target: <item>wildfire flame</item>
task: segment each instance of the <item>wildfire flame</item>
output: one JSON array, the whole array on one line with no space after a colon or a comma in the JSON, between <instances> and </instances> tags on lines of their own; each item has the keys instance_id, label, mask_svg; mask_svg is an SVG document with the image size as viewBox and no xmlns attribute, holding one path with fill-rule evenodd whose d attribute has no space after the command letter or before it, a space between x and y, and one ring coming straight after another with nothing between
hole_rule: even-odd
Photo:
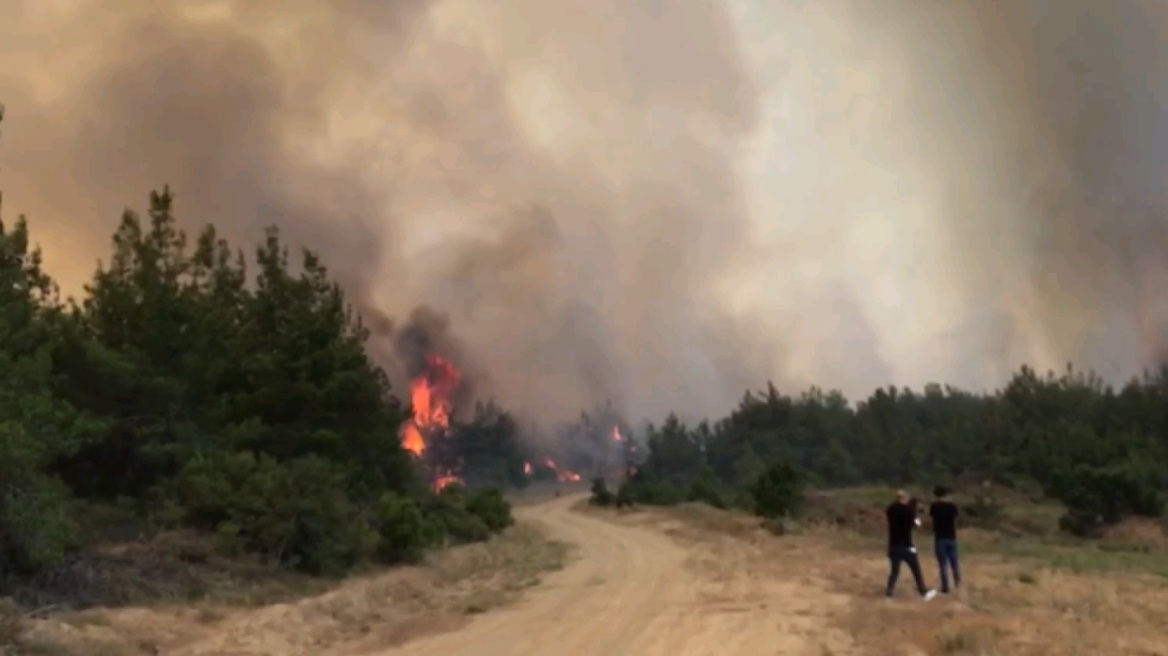
<instances>
[{"instance_id":1,"label":"wildfire flame","mask_svg":"<svg viewBox=\"0 0 1168 656\"><path fill-rule=\"evenodd\" d=\"M462 484L462 479L452 473L441 475L436 478L433 485L435 492L440 491L446 487L453 484Z\"/></svg>"},{"instance_id":2,"label":"wildfire flame","mask_svg":"<svg viewBox=\"0 0 1168 656\"><path fill-rule=\"evenodd\" d=\"M410 382L411 418L402 426L400 438L403 448L420 458L426 453L428 440L445 434L449 429L454 394L461 381L461 373L451 362L437 355L426 355L426 369ZM434 489L439 490L453 483L462 483L461 479L452 471L444 471L434 475Z\"/></svg>"},{"instance_id":3,"label":"wildfire flame","mask_svg":"<svg viewBox=\"0 0 1168 656\"><path fill-rule=\"evenodd\" d=\"M545 465L556 474L557 480L560 482L576 482L582 480L582 477L578 474L561 468L550 458L545 458Z\"/></svg>"},{"instance_id":4,"label":"wildfire flame","mask_svg":"<svg viewBox=\"0 0 1168 656\"><path fill-rule=\"evenodd\" d=\"M531 476L533 472L533 468L530 462L524 462L524 472L526 476Z\"/></svg>"},{"instance_id":5,"label":"wildfire flame","mask_svg":"<svg viewBox=\"0 0 1168 656\"><path fill-rule=\"evenodd\" d=\"M410 393L412 416L402 427L401 439L403 448L420 457L426 450L426 436L443 433L448 429L453 395L461 380L461 373L447 360L435 355L427 355L426 360L426 370L410 382Z\"/></svg>"},{"instance_id":6,"label":"wildfire flame","mask_svg":"<svg viewBox=\"0 0 1168 656\"><path fill-rule=\"evenodd\" d=\"M612 437L613 441L620 442L624 442L623 437L620 432L619 426L614 425L612 429Z\"/></svg>"}]
</instances>

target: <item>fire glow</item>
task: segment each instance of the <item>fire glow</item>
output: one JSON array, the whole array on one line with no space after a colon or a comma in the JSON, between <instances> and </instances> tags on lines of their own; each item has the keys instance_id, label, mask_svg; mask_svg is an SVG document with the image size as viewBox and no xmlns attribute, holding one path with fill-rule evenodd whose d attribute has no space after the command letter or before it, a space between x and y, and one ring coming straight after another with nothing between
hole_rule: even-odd
<instances>
[{"instance_id":1,"label":"fire glow","mask_svg":"<svg viewBox=\"0 0 1168 656\"><path fill-rule=\"evenodd\" d=\"M454 394L461 381L461 372L447 360L435 355L426 355L426 369L410 382L411 418L402 426L400 438L403 448L419 458L423 458L431 441L447 435L449 428ZM436 490L461 481L456 472L443 472L434 474L434 486Z\"/></svg>"},{"instance_id":2,"label":"fire glow","mask_svg":"<svg viewBox=\"0 0 1168 656\"><path fill-rule=\"evenodd\" d=\"M560 468L551 458L545 458L544 463L551 471L555 472L556 477L559 482L576 482L581 480L581 476L577 473Z\"/></svg>"}]
</instances>

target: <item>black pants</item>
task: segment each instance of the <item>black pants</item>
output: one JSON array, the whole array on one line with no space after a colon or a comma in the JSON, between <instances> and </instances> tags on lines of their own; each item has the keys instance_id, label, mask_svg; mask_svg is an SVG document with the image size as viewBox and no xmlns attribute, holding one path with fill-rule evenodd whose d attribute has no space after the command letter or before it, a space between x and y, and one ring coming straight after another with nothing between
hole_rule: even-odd
<instances>
[{"instance_id":1,"label":"black pants","mask_svg":"<svg viewBox=\"0 0 1168 656\"><path fill-rule=\"evenodd\" d=\"M892 597L897 583L902 563L907 564L912 572L918 591L923 596L927 591L924 581L916 549L911 547L891 546L888 555L890 563L890 570L886 590L886 596Z\"/></svg>"}]
</instances>

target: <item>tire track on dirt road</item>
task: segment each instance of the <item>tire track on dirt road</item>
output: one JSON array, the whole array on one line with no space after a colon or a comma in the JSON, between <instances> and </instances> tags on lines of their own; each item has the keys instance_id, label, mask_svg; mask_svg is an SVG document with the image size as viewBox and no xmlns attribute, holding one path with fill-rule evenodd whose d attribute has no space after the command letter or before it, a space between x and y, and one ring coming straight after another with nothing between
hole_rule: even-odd
<instances>
[{"instance_id":1,"label":"tire track on dirt road","mask_svg":"<svg viewBox=\"0 0 1168 656\"><path fill-rule=\"evenodd\" d=\"M516 510L520 519L539 525L549 537L576 545L578 558L563 571L547 576L543 585L529 592L525 599L511 607L480 615L457 631L417 639L410 643L365 655L372 656L532 656L552 653L567 656L735 656L822 654L819 643L811 644L806 631L793 632L784 627L782 604L792 598L806 607L810 590L792 589L787 582L777 589L774 581L756 581L749 571L736 572L733 587L737 603L709 603L710 590L726 591L727 581L703 575L689 563L690 552L668 536L650 527L622 525L572 509L583 497L573 496ZM766 599L777 592L780 599Z\"/></svg>"}]
</instances>

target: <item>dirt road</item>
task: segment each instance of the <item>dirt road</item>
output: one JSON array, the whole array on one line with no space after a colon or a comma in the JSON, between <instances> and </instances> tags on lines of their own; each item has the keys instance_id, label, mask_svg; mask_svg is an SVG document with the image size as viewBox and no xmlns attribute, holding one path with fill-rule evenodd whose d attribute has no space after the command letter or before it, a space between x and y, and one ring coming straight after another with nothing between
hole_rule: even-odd
<instances>
[{"instance_id":1,"label":"dirt road","mask_svg":"<svg viewBox=\"0 0 1168 656\"><path fill-rule=\"evenodd\" d=\"M797 571L786 580L756 576L746 564L748 546L739 541L726 543L737 553L723 552L712 544L705 547L685 545L653 527L617 523L571 509L581 497L568 497L518 510L520 519L538 524L553 538L571 543L578 547L578 559L563 571L547 577L545 584L514 606L481 615L457 632L432 636L377 653L382 656L522 656L553 653L567 656L654 655L683 656L847 653L847 639L830 630L824 614L835 602L798 580Z\"/></svg>"},{"instance_id":2,"label":"dirt road","mask_svg":"<svg viewBox=\"0 0 1168 656\"><path fill-rule=\"evenodd\" d=\"M325 594L250 609L220 606L99 609L72 621L41 622L40 630L70 644L96 640L125 648L107 653L166 654L173 656L655 656L843 655L857 653L849 634L838 627L853 607L851 598L833 591L810 564L821 554L795 540L778 540L759 529L757 521L696 505L666 511L646 510L629 514L578 508L585 496L573 495L514 508L520 526L498 541L449 550L427 565L351 579ZM572 545L575 552L565 568L549 573L540 554L563 553L545 538ZM503 600L479 605L474 599Z\"/></svg>"}]
</instances>

